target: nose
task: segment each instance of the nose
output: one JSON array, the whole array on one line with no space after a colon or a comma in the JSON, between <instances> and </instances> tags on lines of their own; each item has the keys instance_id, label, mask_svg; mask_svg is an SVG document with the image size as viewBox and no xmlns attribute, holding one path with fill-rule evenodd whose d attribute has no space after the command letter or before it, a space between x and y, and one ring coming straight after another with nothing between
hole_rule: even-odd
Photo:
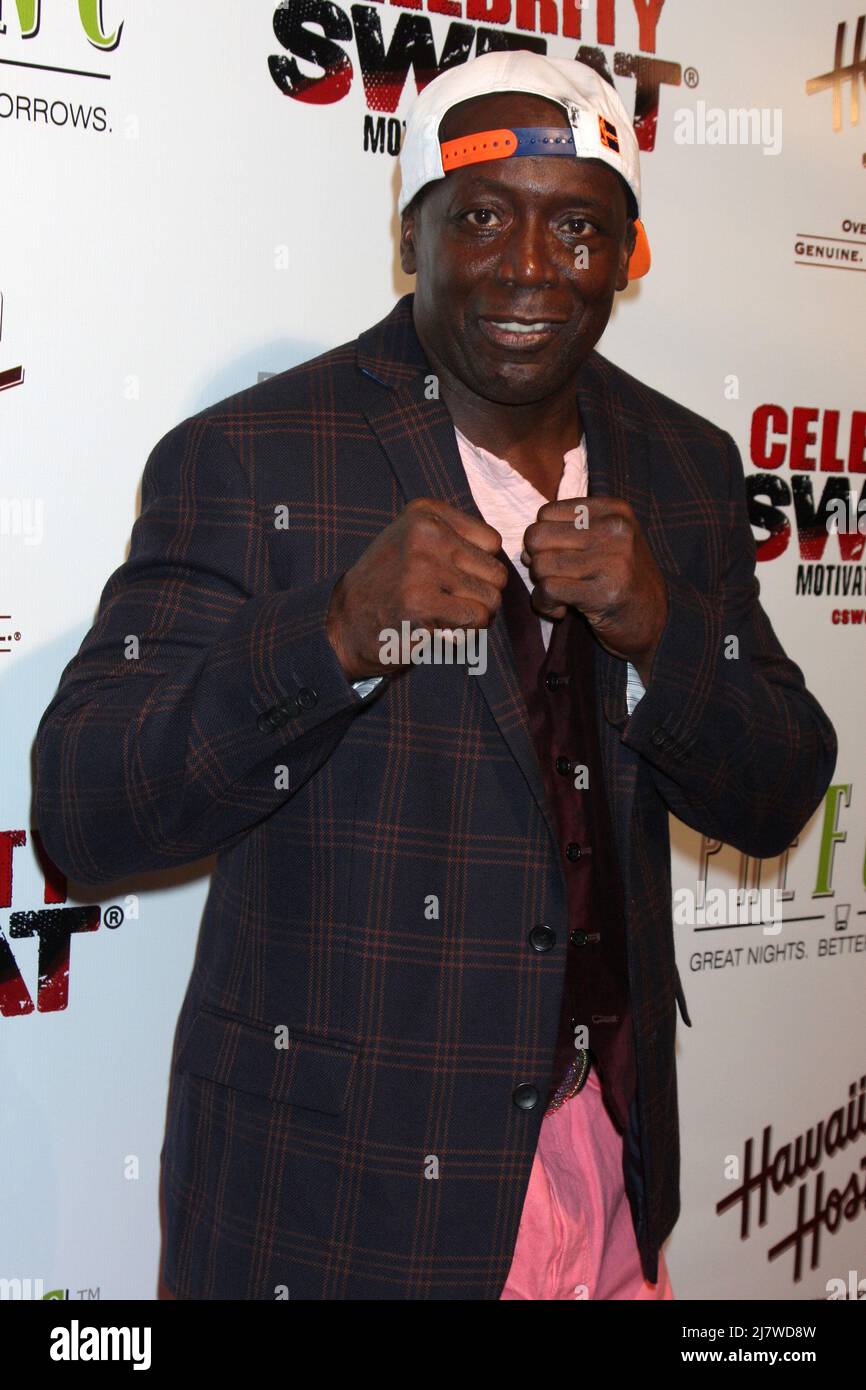
<instances>
[{"instance_id":1,"label":"nose","mask_svg":"<svg viewBox=\"0 0 866 1390\"><path fill-rule=\"evenodd\" d=\"M530 211L515 219L509 234L503 241L496 274L502 283L530 287L555 285L560 277L555 265L548 229L543 218Z\"/></svg>"}]
</instances>

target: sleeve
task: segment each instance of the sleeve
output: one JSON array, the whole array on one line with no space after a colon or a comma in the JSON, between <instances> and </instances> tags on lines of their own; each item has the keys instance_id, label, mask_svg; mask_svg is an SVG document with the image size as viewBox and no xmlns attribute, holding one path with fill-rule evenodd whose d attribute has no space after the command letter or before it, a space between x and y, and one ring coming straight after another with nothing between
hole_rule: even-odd
<instances>
[{"instance_id":1,"label":"sleeve","mask_svg":"<svg viewBox=\"0 0 866 1390\"><path fill-rule=\"evenodd\" d=\"M326 633L326 616L336 575L283 590L273 589L266 533L245 472L229 441L213 423L198 415L175 427L157 443L144 468L141 514L133 527L129 557L105 584L95 623L66 669L36 732L36 818L48 854L68 876L93 885L134 872L180 865L232 846L300 789L334 751L353 718L365 707L344 674Z\"/></svg>"},{"instance_id":2,"label":"sleeve","mask_svg":"<svg viewBox=\"0 0 866 1390\"><path fill-rule=\"evenodd\" d=\"M622 730L622 741L645 759L658 790L670 810L692 828L759 858L783 852L816 809L833 775L837 752L836 736L828 717L806 687L801 670L785 655L759 599L754 540L748 517L742 462L734 440L727 436L730 473L725 567L718 589L707 593L681 576L667 576L669 611L647 689Z\"/></svg>"}]
</instances>

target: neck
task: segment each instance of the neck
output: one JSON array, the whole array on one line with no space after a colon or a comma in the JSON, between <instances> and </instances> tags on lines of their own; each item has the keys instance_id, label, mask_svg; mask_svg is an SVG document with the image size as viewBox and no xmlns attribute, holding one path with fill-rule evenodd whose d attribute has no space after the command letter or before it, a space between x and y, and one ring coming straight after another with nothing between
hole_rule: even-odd
<instances>
[{"instance_id":1,"label":"neck","mask_svg":"<svg viewBox=\"0 0 866 1390\"><path fill-rule=\"evenodd\" d=\"M509 407L446 388L440 377L440 394L457 428L474 444L505 460L545 497L551 499L557 497L565 453L578 445L583 434L573 389L567 397Z\"/></svg>"},{"instance_id":2,"label":"neck","mask_svg":"<svg viewBox=\"0 0 866 1390\"><path fill-rule=\"evenodd\" d=\"M573 390L565 400L553 398L520 406L505 406L476 397L467 398L446 388L440 379L440 392L456 426L475 443L513 461L523 456L529 457L540 451L563 453L580 444L582 429Z\"/></svg>"},{"instance_id":3,"label":"neck","mask_svg":"<svg viewBox=\"0 0 866 1390\"><path fill-rule=\"evenodd\" d=\"M478 395L450 371L423 337L416 324L416 330L426 356L437 376L439 394L457 428L472 442L506 461L548 499L556 497L562 473L564 454L580 444L583 430L578 410L574 380L567 382L542 400L507 404Z\"/></svg>"}]
</instances>

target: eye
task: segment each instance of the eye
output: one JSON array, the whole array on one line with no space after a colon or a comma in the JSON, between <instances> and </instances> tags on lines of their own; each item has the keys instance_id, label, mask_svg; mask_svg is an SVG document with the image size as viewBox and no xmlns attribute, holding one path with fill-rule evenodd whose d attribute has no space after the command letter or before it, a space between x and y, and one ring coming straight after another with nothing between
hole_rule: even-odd
<instances>
[{"instance_id":1,"label":"eye","mask_svg":"<svg viewBox=\"0 0 866 1390\"><path fill-rule=\"evenodd\" d=\"M584 236L598 230L595 224L583 217L576 216L567 219L563 225L571 235Z\"/></svg>"},{"instance_id":2,"label":"eye","mask_svg":"<svg viewBox=\"0 0 866 1390\"><path fill-rule=\"evenodd\" d=\"M468 210L462 216L462 220L468 221L475 216L480 220L477 222L470 221L469 225L483 229L487 229L494 225L494 219L497 219L497 215L491 208L485 207L481 207Z\"/></svg>"}]
</instances>

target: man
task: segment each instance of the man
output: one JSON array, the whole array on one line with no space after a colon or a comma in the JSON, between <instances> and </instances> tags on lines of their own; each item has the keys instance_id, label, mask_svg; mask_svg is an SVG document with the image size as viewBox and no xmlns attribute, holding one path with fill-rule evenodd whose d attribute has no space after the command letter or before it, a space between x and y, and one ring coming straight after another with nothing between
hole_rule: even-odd
<instances>
[{"instance_id":1,"label":"man","mask_svg":"<svg viewBox=\"0 0 866 1390\"><path fill-rule=\"evenodd\" d=\"M635 135L615 91L584 64L499 52L448 71L426 87L409 118L401 163L402 262L417 288L360 338L201 412L165 435L149 458L129 558L107 583L98 617L39 726L37 808L45 847L67 874L91 883L218 854L194 969L177 1027L164 1151L165 1285L178 1298L327 1299L670 1298L661 1247L680 1210L674 999L688 1021L673 954L668 813L757 857L780 854L815 809L834 771L836 737L760 608L739 452L729 435L613 366L595 351L617 291L648 266Z\"/></svg>"}]
</instances>

